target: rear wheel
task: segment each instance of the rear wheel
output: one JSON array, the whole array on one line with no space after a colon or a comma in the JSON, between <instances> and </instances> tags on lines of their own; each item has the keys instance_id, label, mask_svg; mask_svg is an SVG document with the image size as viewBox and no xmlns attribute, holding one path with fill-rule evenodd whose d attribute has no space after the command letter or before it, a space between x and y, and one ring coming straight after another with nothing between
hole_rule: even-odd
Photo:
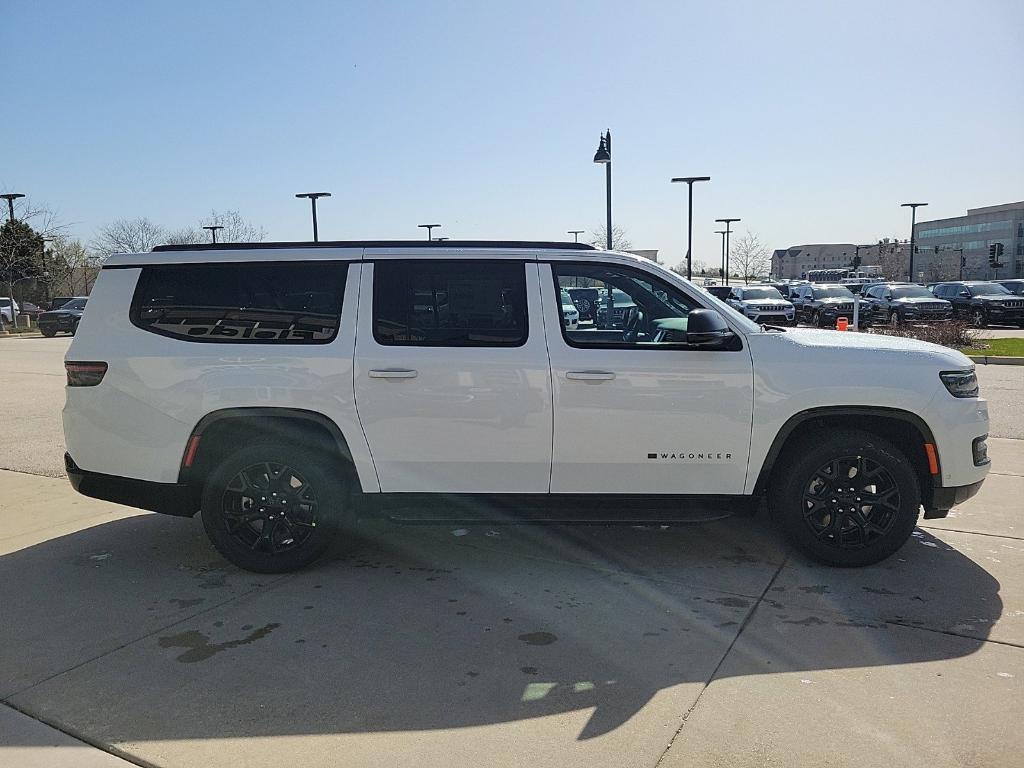
<instances>
[{"instance_id":1,"label":"rear wheel","mask_svg":"<svg viewBox=\"0 0 1024 768\"><path fill-rule=\"evenodd\" d=\"M773 480L769 498L773 514L791 543L811 558L835 566L861 566L876 563L891 555L905 543L916 525L921 501L917 476L907 457L890 442L866 432L845 429L822 439L803 441L787 452L786 469Z\"/></svg>"},{"instance_id":2,"label":"rear wheel","mask_svg":"<svg viewBox=\"0 0 1024 768\"><path fill-rule=\"evenodd\" d=\"M244 448L225 459L207 478L202 497L202 518L208 537L222 555L240 568L261 573L279 573L297 570L311 563L323 554L339 530L343 519L351 514L349 495L339 478L337 470L309 451L295 446L264 443Z\"/></svg>"}]
</instances>

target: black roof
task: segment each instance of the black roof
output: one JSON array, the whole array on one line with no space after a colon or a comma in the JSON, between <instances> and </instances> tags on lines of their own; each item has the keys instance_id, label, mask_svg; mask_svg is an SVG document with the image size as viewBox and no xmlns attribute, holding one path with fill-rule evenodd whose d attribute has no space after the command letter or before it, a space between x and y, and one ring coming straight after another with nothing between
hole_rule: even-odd
<instances>
[{"instance_id":1,"label":"black roof","mask_svg":"<svg viewBox=\"0 0 1024 768\"><path fill-rule=\"evenodd\" d=\"M152 250L156 252L284 249L305 248L400 248L429 249L464 248L574 250L596 250L593 246L581 243L550 241L510 241L464 240L429 241L424 240L369 240L371 241L268 242L181 244L155 246Z\"/></svg>"}]
</instances>

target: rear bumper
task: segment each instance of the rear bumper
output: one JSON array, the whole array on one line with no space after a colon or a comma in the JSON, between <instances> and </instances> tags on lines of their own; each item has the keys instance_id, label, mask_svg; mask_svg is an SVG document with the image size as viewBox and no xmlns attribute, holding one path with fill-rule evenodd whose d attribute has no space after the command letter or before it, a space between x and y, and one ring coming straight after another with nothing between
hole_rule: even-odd
<instances>
[{"instance_id":1,"label":"rear bumper","mask_svg":"<svg viewBox=\"0 0 1024 768\"><path fill-rule=\"evenodd\" d=\"M70 483L75 490L86 496L141 509L175 516L192 517L198 509L198 499L193 488L177 483L162 483L90 472L79 468L69 454L65 453L64 457L66 470Z\"/></svg>"},{"instance_id":2,"label":"rear bumper","mask_svg":"<svg viewBox=\"0 0 1024 768\"><path fill-rule=\"evenodd\" d=\"M976 495L983 484L984 479L968 485L951 487L933 487L932 492L932 499L923 516L926 520L946 517L950 509L954 506L964 502Z\"/></svg>"}]
</instances>

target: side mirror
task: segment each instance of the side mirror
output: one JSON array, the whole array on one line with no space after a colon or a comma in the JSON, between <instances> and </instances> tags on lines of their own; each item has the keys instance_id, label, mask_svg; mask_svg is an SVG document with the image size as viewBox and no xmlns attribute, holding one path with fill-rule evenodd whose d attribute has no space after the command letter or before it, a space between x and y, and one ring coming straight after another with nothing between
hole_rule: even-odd
<instances>
[{"instance_id":1,"label":"side mirror","mask_svg":"<svg viewBox=\"0 0 1024 768\"><path fill-rule=\"evenodd\" d=\"M964 290L959 291L958 296L963 297L970 297L970 294L968 290L964 289Z\"/></svg>"},{"instance_id":2,"label":"side mirror","mask_svg":"<svg viewBox=\"0 0 1024 768\"><path fill-rule=\"evenodd\" d=\"M718 311L709 309L694 309L687 316L687 322L686 343L697 346L719 346L732 338L733 334Z\"/></svg>"}]
</instances>

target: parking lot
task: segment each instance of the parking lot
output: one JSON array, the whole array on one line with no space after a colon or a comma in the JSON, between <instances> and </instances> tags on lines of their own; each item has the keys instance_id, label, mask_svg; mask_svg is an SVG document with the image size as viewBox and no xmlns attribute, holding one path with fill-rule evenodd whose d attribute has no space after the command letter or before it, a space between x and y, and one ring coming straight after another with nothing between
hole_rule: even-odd
<instances>
[{"instance_id":1,"label":"parking lot","mask_svg":"<svg viewBox=\"0 0 1024 768\"><path fill-rule=\"evenodd\" d=\"M715 766L828 765L1012 766L1024 750L1024 554L1024 366L978 366L982 394L991 402L993 471L979 495L940 521L925 521L898 555L875 567L847 570L824 568L791 553L761 515L689 526L547 528L474 526L392 527L374 531L304 573L262 577L228 566L207 543L200 521L162 517L77 496L62 475L63 358L68 339L0 338L0 606L0 745L0 765L28 764L29 747L52 746L50 764L117 765L110 752L142 766L388 765Z\"/></svg>"}]
</instances>

